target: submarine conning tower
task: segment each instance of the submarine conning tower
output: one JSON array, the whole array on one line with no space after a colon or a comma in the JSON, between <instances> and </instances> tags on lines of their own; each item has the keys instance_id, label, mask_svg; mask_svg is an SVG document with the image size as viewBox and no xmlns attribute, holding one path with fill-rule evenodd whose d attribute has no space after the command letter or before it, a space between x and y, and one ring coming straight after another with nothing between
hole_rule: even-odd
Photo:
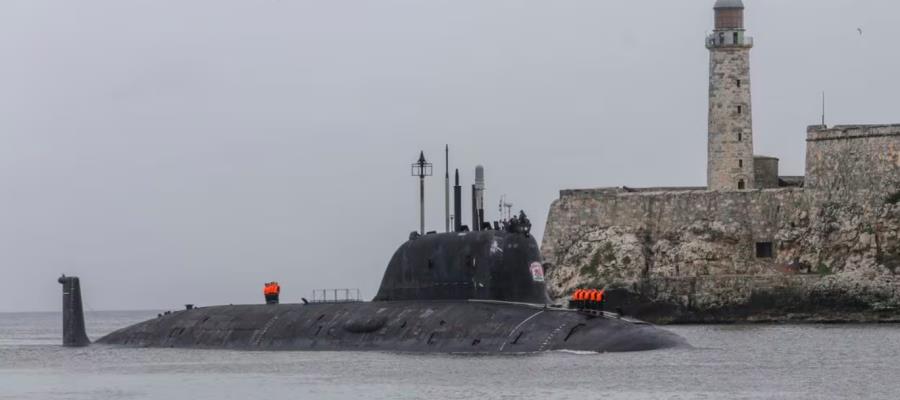
<instances>
[{"instance_id":1,"label":"submarine conning tower","mask_svg":"<svg viewBox=\"0 0 900 400\"><path fill-rule=\"evenodd\" d=\"M528 233L499 230L487 230L471 232L455 232L414 237L405 243L394 253L384 275L379 291L373 301L483 300L544 304L551 303L545 287L541 254L534 238Z\"/></svg>"}]
</instances>

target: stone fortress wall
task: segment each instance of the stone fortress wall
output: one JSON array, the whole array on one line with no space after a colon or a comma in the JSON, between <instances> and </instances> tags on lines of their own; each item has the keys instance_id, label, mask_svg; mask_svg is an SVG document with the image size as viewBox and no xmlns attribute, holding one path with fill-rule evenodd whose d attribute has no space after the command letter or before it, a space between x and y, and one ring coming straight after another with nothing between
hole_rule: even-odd
<instances>
[{"instance_id":1,"label":"stone fortress wall","mask_svg":"<svg viewBox=\"0 0 900 400\"><path fill-rule=\"evenodd\" d=\"M542 245L551 295L561 300L577 287L611 287L611 305L656 322L717 322L755 320L900 320L900 209L897 198L900 187L900 125L891 126L809 127L807 188L760 189L739 191L708 191L698 188L643 190L616 188L562 191L559 199L552 204Z\"/></svg>"},{"instance_id":2,"label":"stone fortress wall","mask_svg":"<svg viewBox=\"0 0 900 400\"><path fill-rule=\"evenodd\" d=\"M830 129L823 126L813 126L808 129L806 171L806 187L815 190L826 200L838 201L842 200L851 201L856 200L879 201L886 191L899 188L897 170L900 166L900 125L885 125L863 126L854 126L836 126Z\"/></svg>"},{"instance_id":3,"label":"stone fortress wall","mask_svg":"<svg viewBox=\"0 0 900 400\"><path fill-rule=\"evenodd\" d=\"M542 245L550 294L561 301L578 287L607 287L609 306L655 322L719 322L789 320L862 321L900 321L900 201L900 125L810 126L807 132L806 177L778 176L778 159L753 155L749 81L749 50L754 42L744 35L743 4L740 0L718 0L716 4L716 31L706 40L710 55L710 112L708 186L689 188L611 188L563 191L550 209Z\"/></svg>"}]
</instances>

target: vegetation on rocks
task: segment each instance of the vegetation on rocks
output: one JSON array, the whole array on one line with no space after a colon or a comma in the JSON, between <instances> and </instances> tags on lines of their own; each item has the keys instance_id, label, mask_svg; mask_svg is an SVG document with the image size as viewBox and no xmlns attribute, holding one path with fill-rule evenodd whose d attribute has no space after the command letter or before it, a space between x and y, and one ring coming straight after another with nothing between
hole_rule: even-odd
<instances>
[{"instance_id":1,"label":"vegetation on rocks","mask_svg":"<svg viewBox=\"0 0 900 400\"><path fill-rule=\"evenodd\" d=\"M886 204L896 204L900 203L900 190L899 190L888 196L886 200Z\"/></svg>"}]
</instances>

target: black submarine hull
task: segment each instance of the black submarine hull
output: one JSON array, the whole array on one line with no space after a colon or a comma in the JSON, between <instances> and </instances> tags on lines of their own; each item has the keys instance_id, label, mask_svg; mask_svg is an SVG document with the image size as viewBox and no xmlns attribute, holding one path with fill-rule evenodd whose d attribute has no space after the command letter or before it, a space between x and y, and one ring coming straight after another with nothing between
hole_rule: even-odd
<instances>
[{"instance_id":1,"label":"black submarine hull","mask_svg":"<svg viewBox=\"0 0 900 400\"><path fill-rule=\"evenodd\" d=\"M525 228L506 231L458 232L422 236L414 235L395 252L386 270L378 293L372 302L220 306L174 312L116 331L97 341L101 344L128 346L249 350L275 350L374 351L428 353L528 353L556 350L615 352L654 350L687 345L681 337L648 324L606 313L570 310L552 306L546 292L541 256L536 242Z\"/></svg>"},{"instance_id":2,"label":"black submarine hull","mask_svg":"<svg viewBox=\"0 0 900 400\"><path fill-rule=\"evenodd\" d=\"M602 313L591 315L587 313L538 305L492 301L470 300L466 301L404 301L352 303L217 306L176 312L113 332L96 342L102 344L141 347L262 350L378 351L422 353L528 353L556 350L603 352L644 351L686 346L685 341L679 336L645 323Z\"/></svg>"}]
</instances>

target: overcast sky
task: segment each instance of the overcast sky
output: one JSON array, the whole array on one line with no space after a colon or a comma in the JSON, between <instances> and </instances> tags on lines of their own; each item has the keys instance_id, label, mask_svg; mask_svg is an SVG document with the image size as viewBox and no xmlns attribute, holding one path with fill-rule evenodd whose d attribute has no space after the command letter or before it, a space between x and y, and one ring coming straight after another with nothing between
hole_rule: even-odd
<instances>
[{"instance_id":1,"label":"overcast sky","mask_svg":"<svg viewBox=\"0 0 900 400\"><path fill-rule=\"evenodd\" d=\"M428 228L443 228L443 144L451 144L451 164L470 186L475 164L486 166L488 216L494 219L500 194L530 214L540 239L550 204L563 188L705 184L708 55L703 36L712 29L712 0L601 1L597 0L132 0L0 0L0 311L59 310L61 291L55 280L61 272L82 277L87 309L176 309L185 303L212 304L262 302L262 283L279 279L285 301L296 301L314 288L359 287L367 298L374 295L390 255L417 226L417 183L408 168L423 149L439 175L428 180ZM820 120L820 92L828 91L828 123L900 123L899 3L893 0L747 0L747 28L756 41L752 65L756 153L781 157L782 175L803 174L806 126Z\"/></svg>"}]
</instances>

